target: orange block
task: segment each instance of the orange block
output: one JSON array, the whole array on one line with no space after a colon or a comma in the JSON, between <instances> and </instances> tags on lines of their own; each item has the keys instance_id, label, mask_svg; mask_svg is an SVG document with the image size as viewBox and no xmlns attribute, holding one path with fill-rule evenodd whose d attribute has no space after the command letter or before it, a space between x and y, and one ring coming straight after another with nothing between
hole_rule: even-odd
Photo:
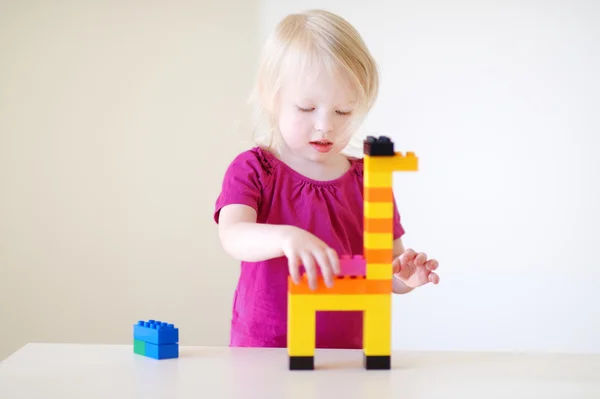
<instances>
[{"instance_id":1,"label":"orange block","mask_svg":"<svg viewBox=\"0 0 600 399\"><path fill-rule=\"evenodd\" d=\"M393 190L388 187L367 187L363 190L365 190L365 200L371 202L393 202Z\"/></svg>"},{"instance_id":2,"label":"orange block","mask_svg":"<svg viewBox=\"0 0 600 399\"><path fill-rule=\"evenodd\" d=\"M370 233L388 233L393 231L393 218L377 219L369 218L365 218L364 223L364 231Z\"/></svg>"},{"instance_id":3,"label":"orange block","mask_svg":"<svg viewBox=\"0 0 600 399\"><path fill-rule=\"evenodd\" d=\"M317 279L317 287L313 291L309 286L307 276L303 275L299 284L295 284L289 276L288 282L288 292L295 295L320 295L327 294L325 295L380 294L392 293L392 285L391 280L368 280L364 277L339 277L334 280L333 287L328 288L321 276Z\"/></svg>"},{"instance_id":4,"label":"orange block","mask_svg":"<svg viewBox=\"0 0 600 399\"><path fill-rule=\"evenodd\" d=\"M393 259L393 249L365 249L364 250L366 262L368 268L368 264L383 264L392 263Z\"/></svg>"}]
</instances>

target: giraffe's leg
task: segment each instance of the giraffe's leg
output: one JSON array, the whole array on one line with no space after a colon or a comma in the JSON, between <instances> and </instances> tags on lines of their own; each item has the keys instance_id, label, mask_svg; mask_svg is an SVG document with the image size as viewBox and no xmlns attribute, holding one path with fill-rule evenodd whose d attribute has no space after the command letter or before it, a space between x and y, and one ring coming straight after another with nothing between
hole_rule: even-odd
<instances>
[{"instance_id":1,"label":"giraffe's leg","mask_svg":"<svg viewBox=\"0 0 600 399\"><path fill-rule=\"evenodd\" d=\"M364 367L367 369L391 369L391 294L383 294L381 295L371 295L368 302L369 306L364 313L364 334L363 338L364 360Z\"/></svg>"},{"instance_id":2,"label":"giraffe's leg","mask_svg":"<svg viewBox=\"0 0 600 399\"><path fill-rule=\"evenodd\" d=\"M315 311L311 305L310 301L306 301L307 295L298 295L288 294L288 319L287 334L288 344L289 366L289 370L310 370L314 369L314 360L316 328L316 316Z\"/></svg>"}]
</instances>

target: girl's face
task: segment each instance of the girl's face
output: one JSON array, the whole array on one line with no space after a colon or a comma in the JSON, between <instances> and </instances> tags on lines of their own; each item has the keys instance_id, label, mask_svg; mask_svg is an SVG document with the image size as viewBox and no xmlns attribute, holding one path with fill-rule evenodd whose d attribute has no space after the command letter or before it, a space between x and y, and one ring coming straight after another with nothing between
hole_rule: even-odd
<instances>
[{"instance_id":1,"label":"girl's face","mask_svg":"<svg viewBox=\"0 0 600 399\"><path fill-rule=\"evenodd\" d=\"M354 119L356 103L356 94L351 90L349 85L339 76L332 77L321 70L315 68L305 71L304 76L300 76L297 82L292 82L281 91L278 104L278 124L283 140L284 151L290 152L294 155L303 159L318 162L325 162L335 156L346 147L350 140L352 135L351 125Z\"/></svg>"}]
</instances>

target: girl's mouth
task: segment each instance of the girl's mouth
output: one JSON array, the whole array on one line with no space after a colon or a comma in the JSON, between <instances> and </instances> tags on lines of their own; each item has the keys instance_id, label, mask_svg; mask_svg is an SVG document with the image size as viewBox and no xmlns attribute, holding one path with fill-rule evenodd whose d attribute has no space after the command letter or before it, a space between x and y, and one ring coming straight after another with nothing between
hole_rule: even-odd
<instances>
[{"instance_id":1,"label":"girl's mouth","mask_svg":"<svg viewBox=\"0 0 600 399\"><path fill-rule=\"evenodd\" d=\"M317 141L311 141L310 143L313 148L317 151L322 153L326 153L330 151L332 149L333 143L327 140L319 140Z\"/></svg>"}]
</instances>

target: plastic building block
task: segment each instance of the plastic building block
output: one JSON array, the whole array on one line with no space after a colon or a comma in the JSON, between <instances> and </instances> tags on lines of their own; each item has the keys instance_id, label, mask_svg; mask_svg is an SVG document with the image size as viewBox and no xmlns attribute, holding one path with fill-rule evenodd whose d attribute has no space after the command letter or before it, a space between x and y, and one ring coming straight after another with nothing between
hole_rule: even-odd
<instances>
[{"instance_id":1,"label":"plastic building block","mask_svg":"<svg viewBox=\"0 0 600 399\"><path fill-rule=\"evenodd\" d=\"M364 221L364 233L386 233L393 229L393 216L388 218L375 219L369 218Z\"/></svg>"},{"instance_id":2,"label":"plastic building block","mask_svg":"<svg viewBox=\"0 0 600 399\"><path fill-rule=\"evenodd\" d=\"M365 354L364 355L363 363L366 370L376 370L391 369L391 355L377 356L369 356Z\"/></svg>"},{"instance_id":3,"label":"plastic building block","mask_svg":"<svg viewBox=\"0 0 600 399\"><path fill-rule=\"evenodd\" d=\"M179 349L178 344L169 344L157 345L150 343L138 340L134 340L134 353L159 360L177 358L179 354Z\"/></svg>"},{"instance_id":4,"label":"plastic building block","mask_svg":"<svg viewBox=\"0 0 600 399\"><path fill-rule=\"evenodd\" d=\"M146 321L139 321L134 327L134 338L140 340L158 345L178 343L179 339L178 328L175 328L174 324L171 324L159 321L151 320Z\"/></svg>"},{"instance_id":5,"label":"plastic building block","mask_svg":"<svg viewBox=\"0 0 600 399\"><path fill-rule=\"evenodd\" d=\"M314 366L316 311L363 311L363 341L364 369L391 369L391 313L393 238L393 209L392 174L397 171L418 171L418 160L414 153L408 152L404 155L395 151L393 141L385 136L378 137L370 136L363 142L364 162L364 178L363 182L364 202L364 233L363 254L341 256L341 274L337 276L332 288L326 287L322 275L318 273L316 290L310 288L305 274L297 285L289 277L288 286L288 310L287 345L290 370L313 370Z\"/></svg>"},{"instance_id":6,"label":"plastic building block","mask_svg":"<svg viewBox=\"0 0 600 399\"><path fill-rule=\"evenodd\" d=\"M289 366L290 370L310 370L314 369L314 356L289 356Z\"/></svg>"},{"instance_id":7,"label":"plastic building block","mask_svg":"<svg viewBox=\"0 0 600 399\"><path fill-rule=\"evenodd\" d=\"M391 356L391 294L364 294L345 295L321 295L317 294L297 295L288 294L288 309L294 309L288 320L288 354L290 358L290 369L296 368L305 370L310 356L314 358L315 344L316 311L364 311L363 353L369 359L375 356ZM368 362L370 367L373 362Z\"/></svg>"},{"instance_id":8,"label":"plastic building block","mask_svg":"<svg viewBox=\"0 0 600 399\"><path fill-rule=\"evenodd\" d=\"M395 156L394 148L394 144L389 137L385 136L377 137L372 136L368 136L365 140L363 144L363 151L365 155L374 156Z\"/></svg>"},{"instance_id":9,"label":"plastic building block","mask_svg":"<svg viewBox=\"0 0 600 399\"><path fill-rule=\"evenodd\" d=\"M179 348L178 344L179 340L179 329L172 324L155 320L150 320L146 321L138 321L133 327L134 353L144 356L156 359L169 359L178 357Z\"/></svg>"},{"instance_id":10,"label":"plastic building block","mask_svg":"<svg viewBox=\"0 0 600 399\"><path fill-rule=\"evenodd\" d=\"M354 276L366 276L366 266L364 257L361 255L353 255L355 256L347 255L341 255L340 258L340 269L341 273L338 275L339 277Z\"/></svg>"},{"instance_id":11,"label":"plastic building block","mask_svg":"<svg viewBox=\"0 0 600 399\"><path fill-rule=\"evenodd\" d=\"M364 195L365 201L372 203L379 202L389 202L393 201L393 191L388 187L368 187L364 189Z\"/></svg>"},{"instance_id":12,"label":"plastic building block","mask_svg":"<svg viewBox=\"0 0 600 399\"><path fill-rule=\"evenodd\" d=\"M390 293L392 289L391 279L377 279L379 280L368 279L364 276L355 276L339 277L335 279L332 287L327 287L323 279L317 279L317 285L315 289L311 289L309 285L307 276L303 275L300 280L299 284L294 284L289 276L290 282L288 285L288 293L295 295L342 295L365 294L381 294ZM390 265L390 273L391 271L391 263Z\"/></svg>"},{"instance_id":13,"label":"plastic building block","mask_svg":"<svg viewBox=\"0 0 600 399\"><path fill-rule=\"evenodd\" d=\"M364 187L363 191L373 188L389 189L393 186L393 181L392 177L390 173L382 172L373 172L365 175L363 179L363 183ZM364 168L368 168L367 162L364 163ZM370 202L365 200L365 203L370 203Z\"/></svg>"},{"instance_id":14,"label":"plastic building block","mask_svg":"<svg viewBox=\"0 0 600 399\"><path fill-rule=\"evenodd\" d=\"M385 173L391 173L401 171L416 171L418 168L418 159L414 153L415 152L408 152L405 154L398 153L393 156L381 157L367 157L364 161L364 168L371 167L372 174L371 179L374 176L379 179L383 178ZM372 186L368 181L367 186ZM389 180L387 180L388 184Z\"/></svg>"},{"instance_id":15,"label":"plastic building block","mask_svg":"<svg viewBox=\"0 0 600 399\"><path fill-rule=\"evenodd\" d=\"M373 249L393 249L393 233L378 233L364 232L364 248Z\"/></svg>"},{"instance_id":16,"label":"plastic building block","mask_svg":"<svg viewBox=\"0 0 600 399\"><path fill-rule=\"evenodd\" d=\"M373 263L369 264L369 267L367 271L366 280L386 280L391 282L393 273L393 266L391 260L389 263L385 263L379 264Z\"/></svg>"},{"instance_id":17,"label":"plastic building block","mask_svg":"<svg viewBox=\"0 0 600 399\"><path fill-rule=\"evenodd\" d=\"M372 264L376 264L391 263L393 260L393 249L371 249L365 248L365 258L368 259L367 268Z\"/></svg>"}]
</instances>

